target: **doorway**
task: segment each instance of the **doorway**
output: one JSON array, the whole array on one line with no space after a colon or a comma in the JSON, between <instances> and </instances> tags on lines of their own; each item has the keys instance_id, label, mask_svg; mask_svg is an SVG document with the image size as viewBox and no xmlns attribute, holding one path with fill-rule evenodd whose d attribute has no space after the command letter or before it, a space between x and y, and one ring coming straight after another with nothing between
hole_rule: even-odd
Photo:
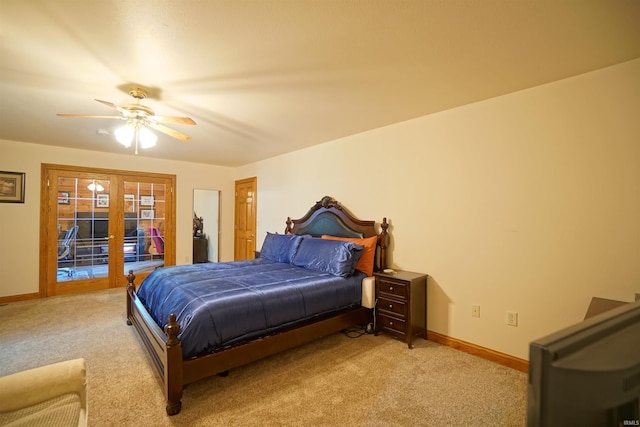
<instances>
[{"instance_id":1,"label":"doorway","mask_svg":"<svg viewBox=\"0 0 640 427\"><path fill-rule=\"evenodd\" d=\"M132 270L136 276L137 284L153 270L162 266L175 264L175 205L174 200L175 176L102 169L42 164L41 210L40 295L45 296L75 293L127 285L126 275Z\"/></svg>"}]
</instances>

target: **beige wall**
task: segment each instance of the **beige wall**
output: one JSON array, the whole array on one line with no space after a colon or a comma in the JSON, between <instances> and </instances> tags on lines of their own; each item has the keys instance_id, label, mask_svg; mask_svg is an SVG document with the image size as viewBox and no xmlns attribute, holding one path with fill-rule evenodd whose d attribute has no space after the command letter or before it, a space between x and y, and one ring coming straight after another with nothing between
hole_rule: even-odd
<instances>
[{"instance_id":1,"label":"beige wall","mask_svg":"<svg viewBox=\"0 0 640 427\"><path fill-rule=\"evenodd\" d=\"M266 231L283 231L286 216L301 217L321 196L332 195L362 219L391 220L391 263L394 268L428 273L428 329L527 360L529 341L583 319L592 296L631 301L640 287L640 59L580 76L382 128L238 168L235 179L258 176L258 248ZM506 311L519 313L519 327L506 326ZM471 305L481 305L481 318L471 318Z\"/></svg>"},{"instance_id":2,"label":"beige wall","mask_svg":"<svg viewBox=\"0 0 640 427\"><path fill-rule=\"evenodd\" d=\"M33 144L0 140L0 170L7 171L26 172L26 191L24 204L0 204L0 297L33 293L38 292L38 272L40 188L40 169L42 163L47 163L173 174L177 176L177 203L176 264L192 263L192 216L193 188L221 190L221 220L220 259L226 261L233 259L233 226L234 172L232 168L154 159L141 156L108 154L89 151L59 148Z\"/></svg>"}]
</instances>

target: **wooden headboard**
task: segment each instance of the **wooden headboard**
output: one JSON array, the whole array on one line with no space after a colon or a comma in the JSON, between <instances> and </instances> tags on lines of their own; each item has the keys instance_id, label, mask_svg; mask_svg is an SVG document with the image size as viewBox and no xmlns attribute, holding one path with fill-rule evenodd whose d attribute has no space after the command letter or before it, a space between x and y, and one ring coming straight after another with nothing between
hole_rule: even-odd
<instances>
[{"instance_id":1,"label":"wooden headboard","mask_svg":"<svg viewBox=\"0 0 640 427\"><path fill-rule=\"evenodd\" d=\"M320 201L316 202L302 218L296 219L287 218L285 232L286 234L307 235L318 237L325 235L354 238L362 238L378 236L377 247L378 254L376 264L378 269L387 268L388 224L385 217L380 225L380 234L375 231L375 221L358 219L332 197L324 196Z\"/></svg>"}]
</instances>

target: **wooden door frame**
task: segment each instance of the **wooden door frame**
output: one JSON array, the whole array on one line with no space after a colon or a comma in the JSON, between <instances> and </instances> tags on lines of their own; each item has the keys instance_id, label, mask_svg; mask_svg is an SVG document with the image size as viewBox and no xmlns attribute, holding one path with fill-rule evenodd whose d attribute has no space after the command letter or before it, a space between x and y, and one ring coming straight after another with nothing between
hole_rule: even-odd
<instances>
[{"instance_id":1,"label":"wooden door frame","mask_svg":"<svg viewBox=\"0 0 640 427\"><path fill-rule=\"evenodd\" d=\"M48 179L52 171L61 171L75 173L91 173L103 175L116 175L123 179L169 180L170 184L166 191L165 234L165 240L164 265L175 265L176 255L175 251L176 233L176 175L155 173L64 165L42 163L41 168L40 214L39 259L40 263L39 270L39 297L45 297L49 295L48 286L50 279L49 275L52 262L58 263L52 255L52 251L57 253L57 243L55 250L49 247L52 240L51 232L57 231L56 227L50 227L52 209L57 206L58 195L52 190L56 187L50 183ZM124 274L109 278L110 287L126 286L126 278ZM114 188L111 195L114 199L120 195L120 189Z\"/></svg>"}]
</instances>

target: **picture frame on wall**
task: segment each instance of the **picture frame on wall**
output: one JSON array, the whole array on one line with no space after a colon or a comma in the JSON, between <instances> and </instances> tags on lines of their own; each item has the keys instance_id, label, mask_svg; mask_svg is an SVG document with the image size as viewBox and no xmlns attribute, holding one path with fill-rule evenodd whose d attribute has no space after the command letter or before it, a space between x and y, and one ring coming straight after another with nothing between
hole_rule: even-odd
<instances>
[{"instance_id":1,"label":"picture frame on wall","mask_svg":"<svg viewBox=\"0 0 640 427\"><path fill-rule=\"evenodd\" d=\"M108 208L109 206L109 194L97 194L96 196L95 203L95 207L98 208Z\"/></svg>"},{"instance_id":2,"label":"picture frame on wall","mask_svg":"<svg viewBox=\"0 0 640 427\"><path fill-rule=\"evenodd\" d=\"M124 197L124 211L127 212L135 212L135 198L134 194L125 194Z\"/></svg>"},{"instance_id":3,"label":"picture frame on wall","mask_svg":"<svg viewBox=\"0 0 640 427\"><path fill-rule=\"evenodd\" d=\"M25 173L19 172L0 171L0 203L24 203L25 197Z\"/></svg>"},{"instance_id":4,"label":"picture frame on wall","mask_svg":"<svg viewBox=\"0 0 640 427\"><path fill-rule=\"evenodd\" d=\"M141 219L154 219L154 210L152 209L145 209L147 210L142 210L140 211L140 215Z\"/></svg>"},{"instance_id":5,"label":"picture frame on wall","mask_svg":"<svg viewBox=\"0 0 640 427\"><path fill-rule=\"evenodd\" d=\"M148 196L140 196L140 206L153 206L154 204L154 196L150 195Z\"/></svg>"},{"instance_id":6,"label":"picture frame on wall","mask_svg":"<svg viewBox=\"0 0 640 427\"><path fill-rule=\"evenodd\" d=\"M60 191L58 193L58 204L61 205L69 205L70 203L70 192Z\"/></svg>"}]
</instances>

